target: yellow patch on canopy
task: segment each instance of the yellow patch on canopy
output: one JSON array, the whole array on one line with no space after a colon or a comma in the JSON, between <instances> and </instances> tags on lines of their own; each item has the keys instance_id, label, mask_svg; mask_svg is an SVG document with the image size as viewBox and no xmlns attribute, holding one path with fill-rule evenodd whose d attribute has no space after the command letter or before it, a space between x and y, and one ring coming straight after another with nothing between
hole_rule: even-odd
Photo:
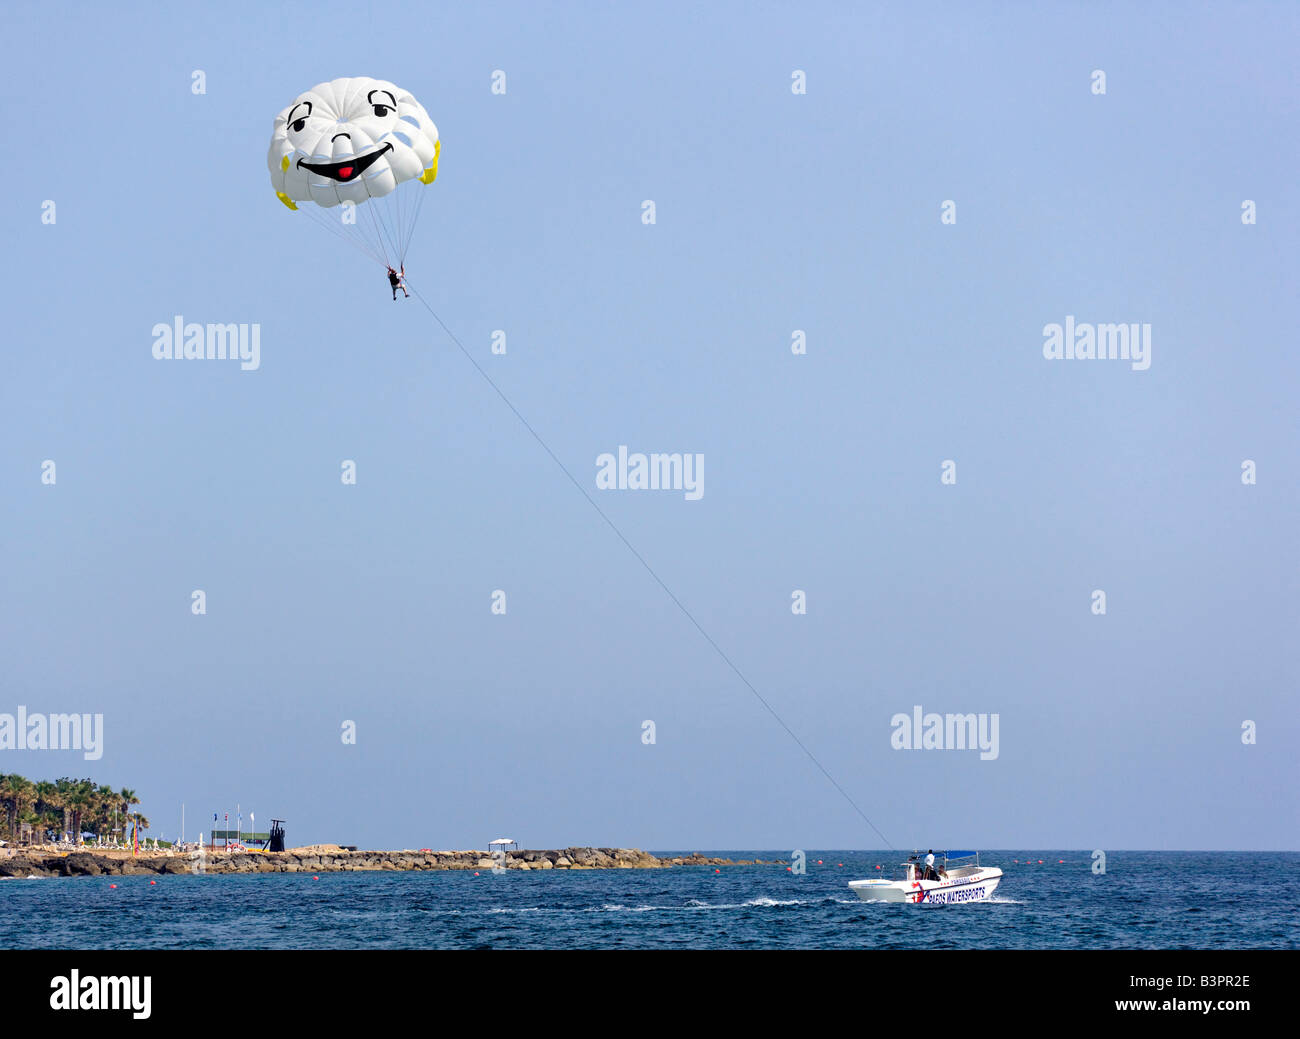
<instances>
[{"instance_id":1,"label":"yellow patch on canopy","mask_svg":"<svg viewBox=\"0 0 1300 1039\"><path fill-rule=\"evenodd\" d=\"M440 153L440 140L435 142L435 155L432 165L424 171L419 180L426 185L433 183L437 176Z\"/></svg>"}]
</instances>

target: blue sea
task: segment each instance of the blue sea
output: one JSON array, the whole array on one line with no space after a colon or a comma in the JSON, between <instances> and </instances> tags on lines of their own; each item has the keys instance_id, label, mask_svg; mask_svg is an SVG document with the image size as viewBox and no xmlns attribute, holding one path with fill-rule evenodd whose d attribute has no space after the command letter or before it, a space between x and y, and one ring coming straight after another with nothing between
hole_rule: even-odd
<instances>
[{"instance_id":1,"label":"blue sea","mask_svg":"<svg viewBox=\"0 0 1300 1039\"><path fill-rule=\"evenodd\" d=\"M88 877L0 881L0 948L360 949L365 948L670 948L925 949L1295 948L1300 946L1300 853L1112 852L1103 875L1094 875L1090 853L1076 851L988 852L980 860L1006 873L992 901L976 904L921 906L861 902L847 888L848 880L894 873L893 854L813 850L801 877L779 866L570 871L324 873L320 874ZM774 851L705 851L706 855L741 859L785 857Z\"/></svg>"}]
</instances>

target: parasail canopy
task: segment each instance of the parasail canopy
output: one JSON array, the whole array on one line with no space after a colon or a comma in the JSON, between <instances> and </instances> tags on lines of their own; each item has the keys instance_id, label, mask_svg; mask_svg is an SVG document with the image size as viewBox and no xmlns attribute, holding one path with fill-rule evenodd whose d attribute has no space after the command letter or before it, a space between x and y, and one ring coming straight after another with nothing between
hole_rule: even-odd
<instances>
[{"instance_id":1,"label":"parasail canopy","mask_svg":"<svg viewBox=\"0 0 1300 1039\"><path fill-rule=\"evenodd\" d=\"M267 161L275 196L290 210L307 212L318 223L386 266L401 267L413 235L423 199L422 189L437 178L440 142L436 125L412 94L386 80L351 76L322 83L301 94L275 117Z\"/></svg>"}]
</instances>

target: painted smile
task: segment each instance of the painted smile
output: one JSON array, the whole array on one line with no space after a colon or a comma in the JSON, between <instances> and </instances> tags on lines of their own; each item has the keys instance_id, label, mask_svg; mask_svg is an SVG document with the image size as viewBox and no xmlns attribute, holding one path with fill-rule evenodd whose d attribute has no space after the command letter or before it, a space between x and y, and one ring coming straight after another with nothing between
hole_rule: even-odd
<instances>
[{"instance_id":1,"label":"painted smile","mask_svg":"<svg viewBox=\"0 0 1300 1039\"><path fill-rule=\"evenodd\" d=\"M385 153L392 150L392 144L388 143L378 150L359 157L355 157L335 163L311 163L299 158L297 163L298 167L339 182L348 182L358 177Z\"/></svg>"}]
</instances>

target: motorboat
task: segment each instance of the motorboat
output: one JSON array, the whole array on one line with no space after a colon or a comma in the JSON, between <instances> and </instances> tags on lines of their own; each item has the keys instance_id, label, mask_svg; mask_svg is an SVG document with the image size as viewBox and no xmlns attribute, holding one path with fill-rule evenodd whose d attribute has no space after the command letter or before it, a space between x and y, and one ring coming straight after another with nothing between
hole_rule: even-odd
<instances>
[{"instance_id":1,"label":"motorboat","mask_svg":"<svg viewBox=\"0 0 1300 1039\"><path fill-rule=\"evenodd\" d=\"M892 881L882 878L850 881L849 886L860 899L867 901L922 903L960 903L987 900L998 885L1004 873L998 868L980 866L978 852L964 851L933 853L941 864L933 868L927 867L919 853L913 853L903 865L905 879Z\"/></svg>"}]
</instances>

